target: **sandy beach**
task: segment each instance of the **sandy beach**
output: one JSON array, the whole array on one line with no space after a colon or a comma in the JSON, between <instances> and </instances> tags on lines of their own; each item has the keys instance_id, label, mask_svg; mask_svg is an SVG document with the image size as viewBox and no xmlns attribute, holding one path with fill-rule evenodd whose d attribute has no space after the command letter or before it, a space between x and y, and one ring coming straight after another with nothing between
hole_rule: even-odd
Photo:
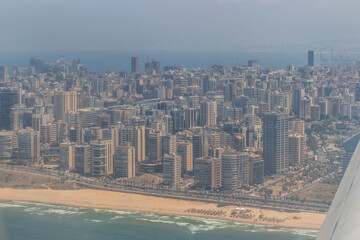
<instances>
[{"instance_id":1,"label":"sandy beach","mask_svg":"<svg viewBox=\"0 0 360 240\"><path fill-rule=\"evenodd\" d=\"M227 206L218 208L216 204L193 201L181 200L157 197L126 193L87 189L71 190L22 189L1 188L0 191L0 200L11 200L28 201L57 204L80 207L109 209L148 212L160 214L172 215L192 216L228 220L247 223L297 228L319 229L322 223L325 218L326 214L302 212L282 212L263 209L238 206Z\"/></svg>"}]
</instances>

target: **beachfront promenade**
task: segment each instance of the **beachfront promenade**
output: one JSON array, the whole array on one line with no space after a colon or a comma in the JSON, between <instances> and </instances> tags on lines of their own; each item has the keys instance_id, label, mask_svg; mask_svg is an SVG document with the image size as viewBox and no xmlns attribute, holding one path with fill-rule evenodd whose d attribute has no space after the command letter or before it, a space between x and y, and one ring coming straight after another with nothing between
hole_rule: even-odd
<instances>
[{"instance_id":1,"label":"beachfront promenade","mask_svg":"<svg viewBox=\"0 0 360 240\"><path fill-rule=\"evenodd\" d=\"M326 212L330 208L328 204L316 202L304 201L297 201L281 198L269 198L249 196L236 192L229 193L221 192L216 192L193 190L184 190L174 189L167 186L157 185L118 180L102 180L94 178L85 177L74 173L63 173L65 172L50 169L30 167L20 166L11 166L3 164L0 164L0 168L15 171L54 177L64 180L68 180L76 182L77 184L86 188L140 194L144 195L178 199L198 201L213 203L221 203L244 206L271 209L281 211L295 211L318 212Z\"/></svg>"}]
</instances>

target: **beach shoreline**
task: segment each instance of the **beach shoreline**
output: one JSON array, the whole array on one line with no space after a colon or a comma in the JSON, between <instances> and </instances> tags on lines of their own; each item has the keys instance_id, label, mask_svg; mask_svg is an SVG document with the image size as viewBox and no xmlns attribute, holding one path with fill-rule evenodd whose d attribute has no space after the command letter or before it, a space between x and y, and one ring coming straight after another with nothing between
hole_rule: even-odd
<instances>
[{"instance_id":1,"label":"beach shoreline","mask_svg":"<svg viewBox=\"0 0 360 240\"><path fill-rule=\"evenodd\" d=\"M230 206L217 207L216 203L207 203L198 201L182 200L149 196L138 194L89 189L69 190L29 189L0 188L0 200L11 201L23 201L45 203L68 206L98 209L113 210L131 211L151 213L162 215L181 216L198 217L202 218L224 220L242 223L251 224L304 229L319 229L326 215L325 213L295 212L283 212L265 209L251 207L228 205Z\"/></svg>"}]
</instances>

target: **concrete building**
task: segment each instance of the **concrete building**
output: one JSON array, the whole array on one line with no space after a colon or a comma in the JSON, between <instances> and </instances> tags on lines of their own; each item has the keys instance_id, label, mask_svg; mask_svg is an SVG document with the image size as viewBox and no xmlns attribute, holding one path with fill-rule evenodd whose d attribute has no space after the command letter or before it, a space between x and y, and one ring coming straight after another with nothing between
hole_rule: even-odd
<instances>
[{"instance_id":1,"label":"concrete building","mask_svg":"<svg viewBox=\"0 0 360 240\"><path fill-rule=\"evenodd\" d=\"M9 77L8 71L8 67L6 66L0 66L0 81L3 82L7 82Z\"/></svg>"},{"instance_id":2,"label":"concrete building","mask_svg":"<svg viewBox=\"0 0 360 240\"><path fill-rule=\"evenodd\" d=\"M217 103L214 101L205 101L200 104L200 125L203 126L216 126L217 124Z\"/></svg>"},{"instance_id":3,"label":"concrete building","mask_svg":"<svg viewBox=\"0 0 360 240\"><path fill-rule=\"evenodd\" d=\"M12 156L13 152L13 136L15 134L11 131L1 131L0 134L0 161L5 160L10 160Z\"/></svg>"},{"instance_id":4,"label":"concrete building","mask_svg":"<svg viewBox=\"0 0 360 240\"><path fill-rule=\"evenodd\" d=\"M162 150L161 145L162 147L161 140L161 135L158 133L149 133L148 137L147 146L147 155L149 159L149 161L154 162L152 163L158 162L162 160Z\"/></svg>"},{"instance_id":5,"label":"concrete building","mask_svg":"<svg viewBox=\"0 0 360 240\"><path fill-rule=\"evenodd\" d=\"M181 158L182 173L188 172L192 172L193 170L193 145L191 142L187 141L185 143L185 141L183 142L179 142L177 145L177 153Z\"/></svg>"},{"instance_id":6,"label":"concrete building","mask_svg":"<svg viewBox=\"0 0 360 240\"><path fill-rule=\"evenodd\" d=\"M95 177L103 177L107 175L112 175L113 173L113 153L112 144L111 140L96 140L90 142L90 159L91 157L90 163L91 175Z\"/></svg>"},{"instance_id":7,"label":"concrete building","mask_svg":"<svg viewBox=\"0 0 360 240\"><path fill-rule=\"evenodd\" d=\"M131 72L132 74L137 73L139 73L139 57L131 57Z\"/></svg>"},{"instance_id":8,"label":"concrete building","mask_svg":"<svg viewBox=\"0 0 360 240\"><path fill-rule=\"evenodd\" d=\"M289 136L289 165L295 167L301 167L303 164L305 160L305 153L306 139L304 135L294 134L290 135Z\"/></svg>"},{"instance_id":9,"label":"concrete building","mask_svg":"<svg viewBox=\"0 0 360 240\"><path fill-rule=\"evenodd\" d=\"M310 50L309 52L308 50L308 66L313 67L314 65L314 51Z\"/></svg>"},{"instance_id":10,"label":"concrete building","mask_svg":"<svg viewBox=\"0 0 360 240\"><path fill-rule=\"evenodd\" d=\"M249 156L249 185L253 185L262 184L264 180L264 162L261 157L262 156L253 154Z\"/></svg>"},{"instance_id":11,"label":"concrete building","mask_svg":"<svg viewBox=\"0 0 360 240\"><path fill-rule=\"evenodd\" d=\"M263 157L265 165L265 174L280 174L288 172L289 162L289 146L288 127L289 117L287 114L275 113L266 113L263 118Z\"/></svg>"},{"instance_id":12,"label":"concrete building","mask_svg":"<svg viewBox=\"0 0 360 240\"><path fill-rule=\"evenodd\" d=\"M196 158L195 163L194 173L195 181L195 186L205 188L215 189L221 187L221 159L217 158L206 157Z\"/></svg>"},{"instance_id":13,"label":"concrete building","mask_svg":"<svg viewBox=\"0 0 360 240\"><path fill-rule=\"evenodd\" d=\"M174 186L178 186L180 184L181 180L181 157L175 154L171 154L173 155L164 155L163 160L163 182L167 184L170 184Z\"/></svg>"},{"instance_id":14,"label":"concrete building","mask_svg":"<svg viewBox=\"0 0 360 240\"><path fill-rule=\"evenodd\" d=\"M11 122L10 115L12 108L15 104L20 104L21 102L21 89L15 89L3 88L1 89L0 90L0 129L9 130L11 129Z\"/></svg>"},{"instance_id":15,"label":"concrete building","mask_svg":"<svg viewBox=\"0 0 360 240\"><path fill-rule=\"evenodd\" d=\"M198 113L196 108L188 108L186 109L185 110L185 123L184 125L185 129L190 129L196 126L197 126L197 118Z\"/></svg>"},{"instance_id":16,"label":"concrete building","mask_svg":"<svg viewBox=\"0 0 360 240\"><path fill-rule=\"evenodd\" d=\"M222 155L222 161L221 159L222 167L222 188L226 190L235 190L249 185L249 157L247 153L239 153L232 151L225 151Z\"/></svg>"},{"instance_id":17,"label":"concrete building","mask_svg":"<svg viewBox=\"0 0 360 240\"><path fill-rule=\"evenodd\" d=\"M69 112L76 112L77 110L77 92L75 91L60 91L55 93L53 97L54 111L54 116L56 121L61 120L65 120L66 115L65 114Z\"/></svg>"},{"instance_id":18,"label":"concrete building","mask_svg":"<svg viewBox=\"0 0 360 240\"><path fill-rule=\"evenodd\" d=\"M207 156L208 151L207 150L208 143L207 142L207 138L203 135L195 135L192 137L193 151L193 158L195 159L200 157Z\"/></svg>"},{"instance_id":19,"label":"concrete building","mask_svg":"<svg viewBox=\"0 0 360 240\"><path fill-rule=\"evenodd\" d=\"M300 100L300 113L299 117L302 119L306 120L311 118L311 100L308 98L304 98Z\"/></svg>"},{"instance_id":20,"label":"concrete building","mask_svg":"<svg viewBox=\"0 0 360 240\"><path fill-rule=\"evenodd\" d=\"M65 142L60 144L60 157L61 165L64 169L68 171L72 171L75 170L75 147L73 143L67 142Z\"/></svg>"},{"instance_id":21,"label":"concrete building","mask_svg":"<svg viewBox=\"0 0 360 240\"><path fill-rule=\"evenodd\" d=\"M310 112L312 113L310 113L311 117L312 120L319 121L321 116L320 106L318 105L311 105L310 109L311 108Z\"/></svg>"},{"instance_id":22,"label":"concrete building","mask_svg":"<svg viewBox=\"0 0 360 240\"><path fill-rule=\"evenodd\" d=\"M75 145L74 149L75 153L74 152L75 164L75 172L86 174L90 174L91 172L90 166L91 166L90 160L91 160L90 156L91 150L89 145Z\"/></svg>"},{"instance_id":23,"label":"concrete building","mask_svg":"<svg viewBox=\"0 0 360 240\"><path fill-rule=\"evenodd\" d=\"M17 148L16 160L17 159L18 159L23 162L25 161L29 161L30 163L34 163L40 159L40 132L33 131L32 129L23 129L16 132L17 146L13 146Z\"/></svg>"},{"instance_id":24,"label":"concrete building","mask_svg":"<svg viewBox=\"0 0 360 240\"><path fill-rule=\"evenodd\" d=\"M135 160L135 148L130 145L130 143L125 143L115 148L114 155L114 177L117 178L132 178L136 176L135 173L136 169Z\"/></svg>"},{"instance_id":25,"label":"concrete building","mask_svg":"<svg viewBox=\"0 0 360 240\"><path fill-rule=\"evenodd\" d=\"M130 142L131 146L135 147L135 157L137 162L141 162L145 160L146 156L146 149L145 126L141 125L124 125L122 124L117 126L112 129L112 137L115 146L119 146L121 143L125 143Z\"/></svg>"}]
</instances>

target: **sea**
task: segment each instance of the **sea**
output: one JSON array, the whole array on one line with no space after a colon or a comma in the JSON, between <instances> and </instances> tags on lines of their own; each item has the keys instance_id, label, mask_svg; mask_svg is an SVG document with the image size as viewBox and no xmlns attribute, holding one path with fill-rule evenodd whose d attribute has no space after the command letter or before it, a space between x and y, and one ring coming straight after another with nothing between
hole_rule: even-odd
<instances>
[{"instance_id":1,"label":"sea","mask_svg":"<svg viewBox=\"0 0 360 240\"><path fill-rule=\"evenodd\" d=\"M30 57L39 57L46 62L53 62L64 57L66 61L71 62L75 59L79 59L82 64L90 70L97 73L102 73L110 71L130 71L130 62L131 57L139 57L140 65L140 71L145 71L145 63L152 60L156 60L160 62L161 66L179 66L191 70L195 68L200 68L207 69L215 65L226 65L230 66L243 65L247 65L248 60L258 60L260 66L275 69L284 69L290 64L298 66L307 64L307 52L274 52L247 52L229 51L225 52L219 51L177 51L173 50L169 51L162 50L130 51L126 50L106 51L103 50L75 51L66 50L62 51L29 51L2 50L0 53L0 66L8 66L10 75L14 66L28 66ZM319 64L320 60L318 55L315 53L315 63Z\"/></svg>"},{"instance_id":2,"label":"sea","mask_svg":"<svg viewBox=\"0 0 360 240\"><path fill-rule=\"evenodd\" d=\"M319 231L308 229L297 229L236 223L228 221L216 220L194 217L190 217L172 216L128 211L108 210L83 208L41 203L18 201L0 201L0 240L79 240L83 239L90 240L190 240L283 240L314 240Z\"/></svg>"}]
</instances>

